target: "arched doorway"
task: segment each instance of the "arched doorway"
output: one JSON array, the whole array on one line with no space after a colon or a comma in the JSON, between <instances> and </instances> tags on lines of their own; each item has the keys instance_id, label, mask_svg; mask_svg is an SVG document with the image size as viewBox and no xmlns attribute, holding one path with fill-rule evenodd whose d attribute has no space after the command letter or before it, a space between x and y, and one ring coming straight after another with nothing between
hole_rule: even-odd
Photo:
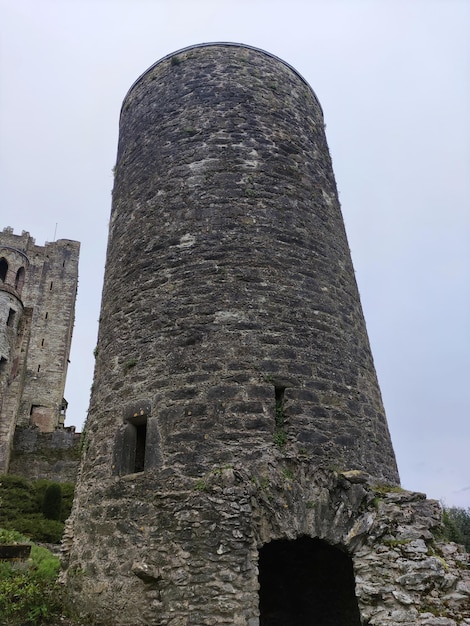
<instances>
[{"instance_id":1,"label":"arched doorway","mask_svg":"<svg viewBox=\"0 0 470 626\"><path fill-rule=\"evenodd\" d=\"M260 626L360 626L361 622L356 596L352 560L346 553L318 539L303 537L296 540L276 540L265 545L259 550L260 616Z\"/></svg>"}]
</instances>

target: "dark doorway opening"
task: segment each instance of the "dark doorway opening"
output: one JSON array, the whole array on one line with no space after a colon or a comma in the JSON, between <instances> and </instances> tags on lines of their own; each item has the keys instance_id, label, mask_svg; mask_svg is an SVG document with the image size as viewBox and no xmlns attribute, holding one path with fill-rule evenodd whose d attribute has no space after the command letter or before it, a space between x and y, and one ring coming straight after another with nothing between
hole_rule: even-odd
<instances>
[{"instance_id":1,"label":"dark doorway opening","mask_svg":"<svg viewBox=\"0 0 470 626\"><path fill-rule=\"evenodd\" d=\"M260 616L260 626L361 626L361 621L356 596L352 560L346 553L318 539L305 537L295 540L279 540L270 542L259 550Z\"/></svg>"}]
</instances>

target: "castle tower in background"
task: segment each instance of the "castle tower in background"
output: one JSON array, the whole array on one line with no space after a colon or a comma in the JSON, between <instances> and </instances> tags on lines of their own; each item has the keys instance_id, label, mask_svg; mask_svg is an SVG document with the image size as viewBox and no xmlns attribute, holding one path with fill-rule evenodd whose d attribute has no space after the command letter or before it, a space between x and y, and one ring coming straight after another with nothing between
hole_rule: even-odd
<instances>
[{"instance_id":1,"label":"castle tower in background","mask_svg":"<svg viewBox=\"0 0 470 626\"><path fill-rule=\"evenodd\" d=\"M295 626L311 624L345 626L397 623L383 610L381 589L372 589L388 566L390 546L376 538L386 535L384 518L401 520L402 529L419 522L418 539L439 523L437 508L418 494L403 496L373 363L337 195L320 104L308 84L292 67L264 51L236 44L204 44L173 53L147 70L130 89L122 108L95 373L80 476L66 538L66 576L71 606L105 624ZM399 604L387 585L387 602ZM411 599L413 624L418 613ZM406 501L406 520L399 506Z\"/></svg>"},{"instance_id":2,"label":"castle tower in background","mask_svg":"<svg viewBox=\"0 0 470 626\"><path fill-rule=\"evenodd\" d=\"M14 434L17 428L36 428L39 433L49 433L63 427L67 403L64 397L64 392L73 328L78 275L79 242L62 239L39 247L27 231L15 236L12 228L4 228L0 235L0 473L8 472Z\"/></svg>"}]
</instances>

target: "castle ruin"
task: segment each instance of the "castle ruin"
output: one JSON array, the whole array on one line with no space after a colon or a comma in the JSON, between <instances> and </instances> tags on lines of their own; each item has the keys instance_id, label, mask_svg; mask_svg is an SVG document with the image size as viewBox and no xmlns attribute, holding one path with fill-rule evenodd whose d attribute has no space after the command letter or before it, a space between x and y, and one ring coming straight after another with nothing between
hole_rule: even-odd
<instances>
[{"instance_id":1,"label":"castle ruin","mask_svg":"<svg viewBox=\"0 0 470 626\"><path fill-rule=\"evenodd\" d=\"M63 239L39 247L27 231L17 236L8 226L0 234L0 473L11 471L30 477L57 477L54 470L37 473L37 457L31 464L12 456L12 451L34 452L43 445L48 449L68 449L76 444L74 429L64 429L67 401L63 398L73 329L78 276L79 242ZM72 479L75 468L65 476L58 476L59 480Z\"/></svg>"},{"instance_id":2,"label":"castle ruin","mask_svg":"<svg viewBox=\"0 0 470 626\"><path fill-rule=\"evenodd\" d=\"M452 626L470 623L468 604L470 589L462 550L439 541L440 505L401 487L373 363L336 190L320 104L306 81L289 65L270 54L248 46L221 43L193 46L169 55L148 69L129 89L122 110L95 372L79 482L64 542L65 577L70 605L90 623L121 625L188 626L304 626L392 626Z\"/></svg>"}]
</instances>

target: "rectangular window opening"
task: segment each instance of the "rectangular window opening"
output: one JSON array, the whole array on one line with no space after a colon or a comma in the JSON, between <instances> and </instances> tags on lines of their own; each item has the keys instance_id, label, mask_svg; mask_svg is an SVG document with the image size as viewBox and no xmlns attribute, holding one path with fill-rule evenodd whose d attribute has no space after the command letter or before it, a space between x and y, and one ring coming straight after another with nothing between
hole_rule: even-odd
<instances>
[{"instance_id":1,"label":"rectangular window opening","mask_svg":"<svg viewBox=\"0 0 470 626\"><path fill-rule=\"evenodd\" d=\"M116 432L113 454L112 469L114 475L122 476L128 474L138 474L162 464L162 456L160 446L160 436L155 419L151 419L151 403L145 399L130 403L124 408L122 424Z\"/></svg>"}]
</instances>

